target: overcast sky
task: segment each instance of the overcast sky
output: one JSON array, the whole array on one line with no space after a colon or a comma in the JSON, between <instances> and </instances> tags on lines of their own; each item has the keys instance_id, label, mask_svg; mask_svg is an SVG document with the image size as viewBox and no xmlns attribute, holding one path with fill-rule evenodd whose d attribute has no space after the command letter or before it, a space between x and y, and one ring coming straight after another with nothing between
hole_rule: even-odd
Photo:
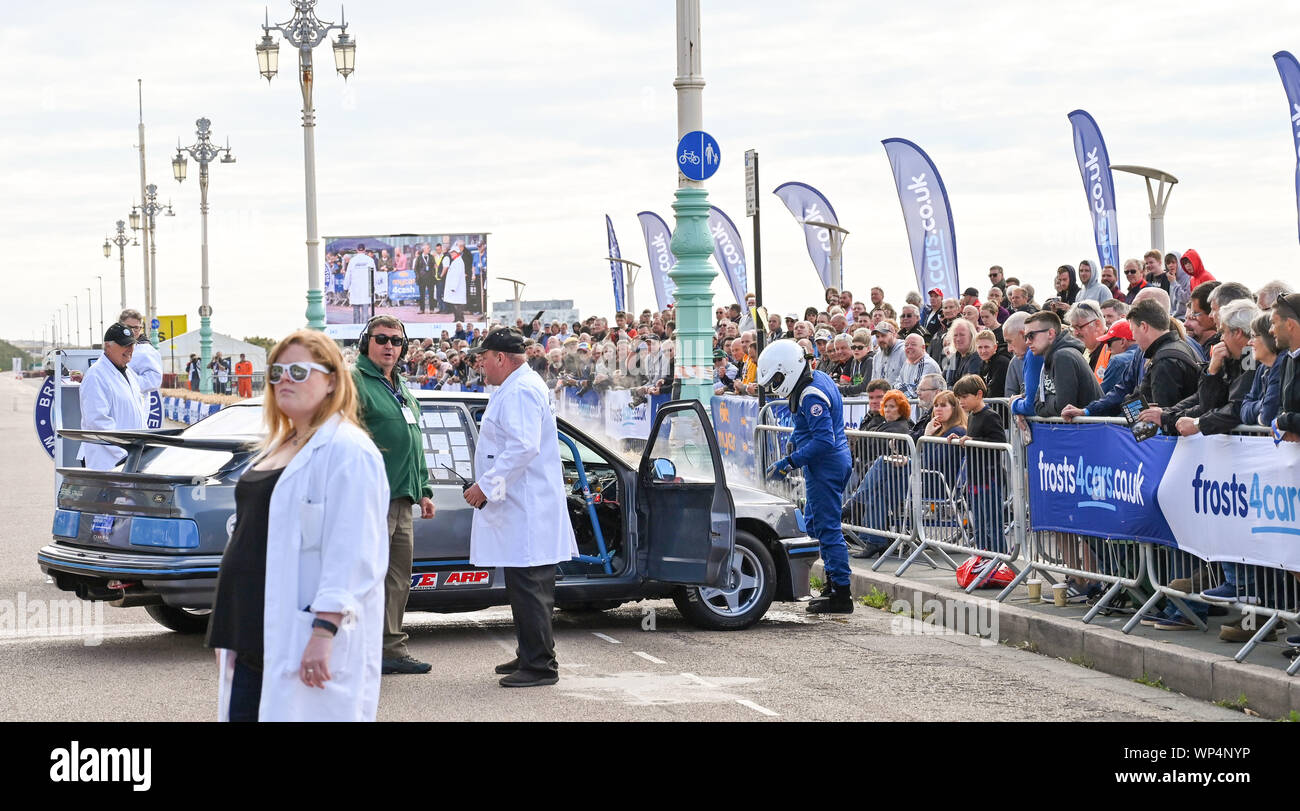
<instances>
[{"instance_id":1,"label":"overcast sky","mask_svg":"<svg viewBox=\"0 0 1300 811\"><path fill-rule=\"evenodd\" d=\"M1077 107L1090 111L1102 129L1113 162L1156 166L1178 176L1166 219L1166 249L1197 248L1211 273L1255 286L1273 278L1296 279L1295 146L1272 53L1300 47L1290 5L1276 2L895 3L705 0L703 14L704 122L723 147L723 166L708 184L711 201L732 215L752 255L750 223L744 218L743 151L757 148L762 159L764 293L778 309L793 310L822 298L800 229L770 189L796 179L825 193L850 234L844 252L844 283L862 297L877 283L896 304L916 285L903 221L881 139L904 136L928 150L951 193L962 281L983 286L993 262L1044 290L1056 266L1096 255L1066 114ZM635 213L653 209L672 224L676 140L674 2L492 2L464 4L370 0L347 9L357 47L356 72L346 83L334 73L328 45L317 50L317 159L321 235L490 231L490 273L525 280L528 298L573 298L584 315L613 310L603 215L611 215L626 258L647 261ZM159 312L198 314L200 277L197 166L179 187L169 168L178 138L193 143L196 118L208 116L218 140L229 138L239 163L212 168L210 232L213 323L219 333L280 337L302 323L306 280L303 157L295 54L282 47L281 73L270 85L256 73L262 4L128 1L7 4L0 25L6 80L0 84L0 215L7 254L1 337L38 338L54 312L78 293L85 329L85 290L102 276L109 320L118 305L118 262L102 256L104 237L138 197L136 78L143 78L148 171L178 215L158 221ZM1149 248L1146 193L1140 178L1117 173L1120 251L1127 258ZM140 248L127 248L128 301L135 307L144 300ZM654 302L647 268L635 291L638 307ZM287 20L291 4L276 0L271 20ZM337 6L321 6L320 17L337 20ZM488 287L493 299L509 296L500 284ZM731 301L720 276L714 292Z\"/></svg>"}]
</instances>

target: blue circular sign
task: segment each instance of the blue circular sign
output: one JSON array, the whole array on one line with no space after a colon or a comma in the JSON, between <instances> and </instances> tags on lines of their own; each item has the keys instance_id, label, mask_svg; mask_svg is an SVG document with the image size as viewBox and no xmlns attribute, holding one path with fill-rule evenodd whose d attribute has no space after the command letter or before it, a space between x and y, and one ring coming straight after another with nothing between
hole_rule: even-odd
<instances>
[{"instance_id":1,"label":"blue circular sign","mask_svg":"<svg viewBox=\"0 0 1300 811\"><path fill-rule=\"evenodd\" d=\"M680 172L690 180L703 181L715 174L720 164L721 155L719 145L711 135L702 131L691 131L680 139L677 149L677 163Z\"/></svg>"},{"instance_id":2,"label":"blue circular sign","mask_svg":"<svg viewBox=\"0 0 1300 811\"><path fill-rule=\"evenodd\" d=\"M55 391L53 374L45 378L37 397L35 409L35 426L38 438L49 457L54 458L55 436L52 417Z\"/></svg>"},{"instance_id":3,"label":"blue circular sign","mask_svg":"<svg viewBox=\"0 0 1300 811\"><path fill-rule=\"evenodd\" d=\"M150 323L151 329L158 330L161 326L159 318L153 318Z\"/></svg>"}]
</instances>

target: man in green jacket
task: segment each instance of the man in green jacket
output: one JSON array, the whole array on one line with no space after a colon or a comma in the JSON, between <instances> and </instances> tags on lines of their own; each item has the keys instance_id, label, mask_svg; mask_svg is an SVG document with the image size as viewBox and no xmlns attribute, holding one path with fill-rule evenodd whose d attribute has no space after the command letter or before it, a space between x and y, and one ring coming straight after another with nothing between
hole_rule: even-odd
<instances>
[{"instance_id":1,"label":"man in green jacket","mask_svg":"<svg viewBox=\"0 0 1300 811\"><path fill-rule=\"evenodd\" d=\"M428 673L432 666L411 656L406 647L407 636L401 628L409 592L413 557L413 504L419 503L423 520L434 517L433 493L422 444L419 404L404 384L395 368L407 349L405 331L400 321L390 316L377 316L369 321L362 335L360 354L352 371L358 394L359 418L383 456L391 494L387 523L390 541L388 570L385 581L385 607L382 673Z\"/></svg>"}]
</instances>

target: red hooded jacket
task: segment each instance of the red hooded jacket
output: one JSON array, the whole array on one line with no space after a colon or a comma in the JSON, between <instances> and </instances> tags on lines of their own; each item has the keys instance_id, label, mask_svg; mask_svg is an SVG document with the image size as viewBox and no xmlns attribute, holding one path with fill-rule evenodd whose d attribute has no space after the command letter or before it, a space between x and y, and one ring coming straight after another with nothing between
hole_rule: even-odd
<instances>
[{"instance_id":1,"label":"red hooded jacket","mask_svg":"<svg viewBox=\"0 0 1300 811\"><path fill-rule=\"evenodd\" d=\"M1180 261L1183 269L1191 278L1190 286L1193 291L1201 283L1217 280L1205 269L1199 254L1193 249L1188 249L1183 255Z\"/></svg>"}]
</instances>

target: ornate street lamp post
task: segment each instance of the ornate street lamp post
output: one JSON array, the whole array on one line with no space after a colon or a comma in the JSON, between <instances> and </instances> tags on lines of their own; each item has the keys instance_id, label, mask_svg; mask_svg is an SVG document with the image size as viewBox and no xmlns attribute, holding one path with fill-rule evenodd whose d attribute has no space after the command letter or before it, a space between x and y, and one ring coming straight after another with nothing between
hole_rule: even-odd
<instances>
[{"instance_id":1,"label":"ornate street lamp post","mask_svg":"<svg viewBox=\"0 0 1300 811\"><path fill-rule=\"evenodd\" d=\"M314 143L315 120L312 93L314 74L312 50L327 38L332 29L340 33L332 44L337 72L346 79L354 70L355 43L346 32L347 24L341 13L341 22L337 24L322 21L315 16L316 0L291 0L295 10L291 20L271 26L268 15L263 26L264 35L256 48L260 74L269 81L278 73L279 43L271 35L272 30L280 32L288 43L298 50L300 84L303 101L302 113L304 136L304 146L308 276L307 307L306 314L309 328L323 330L325 322L316 204L316 181Z\"/></svg>"},{"instance_id":2,"label":"ornate street lamp post","mask_svg":"<svg viewBox=\"0 0 1300 811\"><path fill-rule=\"evenodd\" d=\"M208 207L209 163L220 155L222 163L235 163L228 141L226 147L218 147L210 141L210 119L200 117L197 121L197 141L189 147L178 146L176 154L172 161L173 173L177 182L183 182L187 175L187 154L198 162L200 168L201 254L201 268L200 345L201 349L200 392L211 393L212 389L210 364L212 339L211 318L212 311L209 298Z\"/></svg>"},{"instance_id":3,"label":"ornate street lamp post","mask_svg":"<svg viewBox=\"0 0 1300 811\"><path fill-rule=\"evenodd\" d=\"M156 218L159 213L169 217L176 216L170 203L164 206L157 202L157 185L148 183L145 188L145 202L138 206L133 205L130 221L133 229L144 229L149 253L149 272L146 276L146 310L145 314L146 326L149 330L151 344L156 348L158 342L157 329L152 328L152 322L156 315L157 282L156 265Z\"/></svg>"},{"instance_id":4,"label":"ornate street lamp post","mask_svg":"<svg viewBox=\"0 0 1300 811\"><path fill-rule=\"evenodd\" d=\"M111 258L112 246L116 245L119 250L120 276L120 306L119 311L127 308L126 278L124 248L128 245L139 245L133 239L125 234L126 221L118 220L116 224L116 234L112 237L107 237L103 246L105 258ZM138 221L138 214L134 219Z\"/></svg>"}]
</instances>

